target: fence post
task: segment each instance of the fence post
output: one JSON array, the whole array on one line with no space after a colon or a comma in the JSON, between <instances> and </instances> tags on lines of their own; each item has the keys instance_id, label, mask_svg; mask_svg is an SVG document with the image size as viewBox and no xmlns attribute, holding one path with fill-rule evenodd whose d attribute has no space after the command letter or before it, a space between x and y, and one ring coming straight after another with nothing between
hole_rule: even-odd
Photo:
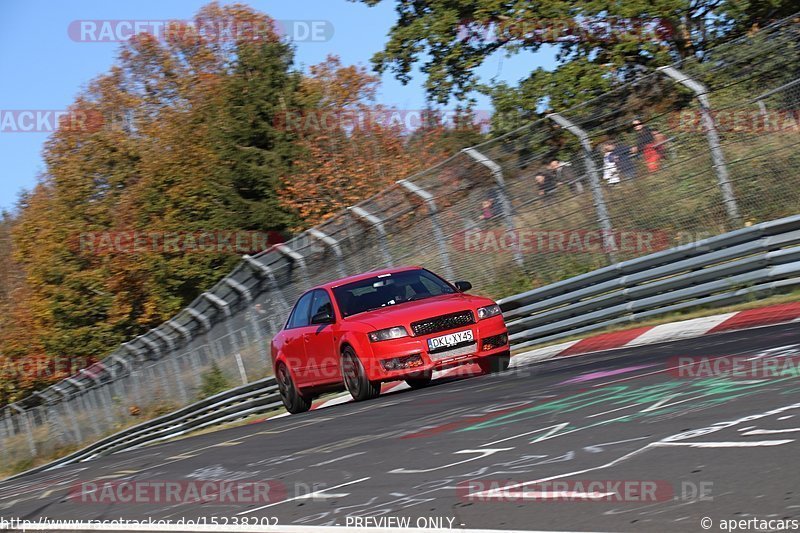
<instances>
[{"instance_id":1,"label":"fence post","mask_svg":"<svg viewBox=\"0 0 800 533\"><path fill-rule=\"evenodd\" d=\"M714 168L722 194L728 217L735 227L741 226L741 219L733 188L730 180L726 162L721 148L719 136L711 110L710 102L708 98L708 89L701 83L692 79L682 72L671 66L658 67L657 70L693 91L697 98L700 105L700 110L712 158Z\"/></svg>"},{"instance_id":2,"label":"fence post","mask_svg":"<svg viewBox=\"0 0 800 533\"><path fill-rule=\"evenodd\" d=\"M604 248L611 263L617 263L616 252L617 248L613 233L613 228L608 211L603 192L598 171L594 161L591 143L586 132L563 116L557 113L553 113L546 116L578 138L583 149L583 154L591 188L598 221L603 234Z\"/></svg>"},{"instance_id":3,"label":"fence post","mask_svg":"<svg viewBox=\"0 0 800 533\"><path fill-rule=\"evenodd\" d=\"M306 231L310 236L320 241L329 247L330 247L337 259L337 270L342 278L346 277L346 271L344 267L342 252L338 242L330 236L315 228L311 228Z\"/></svg>"},{"instance_id":4,"label":"fence post","mask_svg":"<svg viewBox=\"0 0 800 533\"><path fill-rule=\"evenodd\" d=\"M78 389L78 395L75 399L79 399L90 422L95 432L98 437L101 433L95 414L90 411L97 409L92 403L87 394L86 385L75 379L70 377L63 380L67 383Z\"/></svg>"},{"instance_id":5,"label":"fence post","mask_svg":"<svg viewBox=\"0 0 800 533\"><path fill-rule=\"evenodd\" d=\"M89 372L85 369L79 370L79 374L85 376L95 384L96 397L100 395L99 391L102 390L105 392L107 397L97 402L104 404L102 406L109 428L114 428L114 421L112 409L112 404L110 392L103 386L101 378L94 374Z\"/></svg>"},{"instance_id":6,"label":"fence post","mask_svg":"<svg viewBox=\"0 0 800 533\"><path fill-rule=\"evenodd\" d=\"M257 349L264 364L267 365L269 361L269 357L264 342L264 337L258 323L258 320L254 313L253 304L253 297L251 292L247 287L233 279L226 277L224 282L240 295L243 300L247 302L247 307L245 311L246 317L256 338Z\"/></svg>"},{"instance_id":7,"label":"fence post","mask_svg":"<svg viewBox=\"0 0 800 533\"><path fill-rule=\"evenodd\" d=\"M22 408L14 403L8 405L13 409L17 411L19 417L21 417L24 422L27 439L29 447L31 453L31 457L35 457L37 454L37 452L33 435L33 430L30 423L26 410Z\"/></svg>"},{"instance_id":8,"label":"fence post","mask_svg":"<svg viewBox=\"0 0 800 533\"><path fill-rule=\"evenodd\" d=\"M10 464L12 463L10 451L8 449L8 442L11 436L8 432L6 426L6 418L9 416L5 408L0 408L0 425L0 453L0 457L5 456L4 464Z\"/></svg>"},{"instance_id":9,"label":"fence post","mask_svg":"<svg viewBox=\"0 0 800 533\"><path fill-rule=\"evenodd\" d=\"M390 268L393 266L393 260L388 247L388 243L387 234L383 223L381 219L374 215L369 213L364 209L358 206L352 206L347 208L351 213L357 217L362 219L371 225L375 229L378 234L379 245L386 266Z\"/></svg>"},{"instance_id":10,"label":"fence post","mask_svg":"<svg viewBox=\"0 0 800 533\"><path fill-rule=\"evenodd\" d=\"M286 297L277 281L275 274L269 266L262 263L255 258L245 254L242 259L247 266L264 276L268 279L271 290L278 294L284 309L290 309L290 305Z\"/></svg>"},{"instance_id":11,"label":"fence post","mask_svg":"<svg viewBox=\"0 0 800 533\"><path fill-rule=\"evenodd\" d=\"M308 272L306 263L304 257L284 243L275 244L274 248L279 252L287 257L291 260L293 264L295 263L299 264L303 274L304 279L308 282L309 280Z\"/></svg>"},{"instance_id":12,"label":"fence post","mask_svg":"<svg viewBox=\"0 0 800 533\"><path fill-rule=\"evenodd\" d=\"M79 444L83 440L76 416L72 408L68 392L62 389L60 384L57 384L52 386L56 392L62 396L61 404L63 405L65 410L72 422L72 427L75 433L75 437L72 441L76 444Z\"/></svg>"},{"instance_id":13,"label":"fence post","mask_svg":"<svg viewBox=\"0 0 800 533\"><path fill-rule=\"evenodd\" d=\"M238 344L235 339L231 325L231 313L228 302L217 296L209 292L205 292L200 296L207 300L225 314L225 325L227 334L230 338L231 344L234 350L234 356L240 375L243 385L248 383L248 379L246 373Z\"/></svg>"},{"instance_id":14,"label":"fence post","mask_svg":"<svg viewBox=\"0 0 800 533\"><path fill-rule=\"evenodd\" d=\"M438 209L432 195L414 183L404 179L396 182L411 193L417 196L423 200L429 212L432 226L434 239L437 243L442 261L445 278L452 281L454 279L454 275L450 261L445 238L440 224L438 218Z\"/></svg>"},{"instance_id":15,"label":"fence post","mask_svg":"<svg viewBox=\"0 0 800 533\"><path fill-rule=\"evenodd\" d=\"M171 354L169 358L172 364L174 371L175 379L179 392L181 400L184 404L188 402L188 398L183 380L183 376L174 353L176 347L174 339L158 328L153 328L152 333L159 337L161 340L165 342Z\"/></svg>"},{"instance_id":16,"label":"fence post","mask_svg":"<svg viewBox=\"0 0 800 533\"><path fill-rule=\"evenodd\" d=\"M514 233L516 229L513 218L513 210L506 191L506 186L501 166L474 148L467 148L462 151L476 161L489 169L493 176L497 185L504 220L509 232ZM514 252L514 259L518 266L523 267L524 263L519 244L518 239L515 239Z\"/></svg>"}]
</instances>

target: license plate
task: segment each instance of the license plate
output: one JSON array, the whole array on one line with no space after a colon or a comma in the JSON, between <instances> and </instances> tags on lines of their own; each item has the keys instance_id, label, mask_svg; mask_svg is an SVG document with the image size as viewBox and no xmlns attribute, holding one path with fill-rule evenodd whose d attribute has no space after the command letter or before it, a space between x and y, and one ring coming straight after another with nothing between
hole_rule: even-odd
<instances>
[{"instance_id":1,"label":"license plate","mask_svg":"<svg viewBox=\"0 0 800 533\"><path fill-rule=\"evenodd\" d=\"M466 330L429 339L428 344L429 351L432 351L458 345L464 343L473 341L474 338L472 330Z\"/></svg>"}]
</instances>

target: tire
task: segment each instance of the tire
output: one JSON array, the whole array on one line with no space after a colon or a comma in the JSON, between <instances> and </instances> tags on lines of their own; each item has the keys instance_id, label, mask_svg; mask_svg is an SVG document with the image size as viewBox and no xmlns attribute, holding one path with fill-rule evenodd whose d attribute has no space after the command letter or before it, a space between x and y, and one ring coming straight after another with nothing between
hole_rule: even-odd
<instances>
[{"instance_id":1,"label":"tire","mask_svg":"<svg viewBox=\"0 0 800 533\"><path fill-rule=\"evenodd\" d=\"M362 401L375 398L380 395L380 382L373 382L368 379L363 365L351 347L347 346L342 352L341 361L341 371L345 386L355 401Z\"/></svg>"},{"instance_id":2,"label":"tire","mask_svg":"<svg viewBox=\"0 0 800 533\"><path fill-rule=\"evenodd\" d=\"M481 370L484 374L490 374L502 372L508 369L510 361L510 352L505 352L500 354L482 358L478 360L478 364Z\"/></svg>"},{"instance_id":3,"label":"tire","mask_svg":"<svg viewBox=\"0 0 800 533\"><path fill-rule=\"evenodd\" d=\"M420 389L426 387L431 383L432 377L432 372L428 371L415 376L405 379L405 381L412 390Z\"/></svg>"},{"instance_id":4,"label":"tire","mask_svg":"<svg viewBox=\"0 0 800 533\"><path fill-rule=\"evenodd\" d=\"M292 414L296 414L308 411L311 406L311 398L302 395L295 385L287 368L282 362L278 367L275 375L277 380L281 399L287 411Z\"/></svg>"}]
</instances>

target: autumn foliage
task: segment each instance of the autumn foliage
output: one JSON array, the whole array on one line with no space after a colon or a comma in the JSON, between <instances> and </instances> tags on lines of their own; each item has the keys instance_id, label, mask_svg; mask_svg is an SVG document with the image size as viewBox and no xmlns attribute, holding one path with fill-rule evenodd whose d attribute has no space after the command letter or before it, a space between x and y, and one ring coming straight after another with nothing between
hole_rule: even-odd
<instances>
[{"instance_id":1,"label":"autumn foliage","mask_svg":"<svg viewBox=\"0 0 800 533\"><path fill-rule=\"evenodd\" d=\"M163 322L224 276L240 258L236 254L163 252L136 254L98 254L81 246L80 235L85 232L116 231L193 232L211 230L259 230L288 234L314 225L393 182L450 154L439 141L443 128L429 128L410 139L407 131L389 124L366 129L294 130L280 126L279 117L288 110L373 110L378 80L361 68L342 65L334 56L302 73L293 66L293 48L272 31L257 36L237 34L226 40L194 33L185 38L161 40L143 34L122 45L116 64L77 97L72 107L104 116L102 128L57 130L43 149L47 169L34 189L21 197L16 213L3 217L0 235L3 275L0 279L0 404L12 401L65 376L71 367L63 360L90 361L106 356L116 345ZM198 20L221 24L260 21L256 26L270 28L270 18L245 6L209 4L197 14Z\"/></svg>"}]
</instances>

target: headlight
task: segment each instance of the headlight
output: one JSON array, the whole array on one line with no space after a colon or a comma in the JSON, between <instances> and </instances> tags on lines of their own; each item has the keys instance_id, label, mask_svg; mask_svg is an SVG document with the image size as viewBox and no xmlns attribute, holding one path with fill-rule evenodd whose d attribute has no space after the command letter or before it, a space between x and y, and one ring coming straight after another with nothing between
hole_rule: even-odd
<instances>
[{"instance_id":1,"label":"headlight","mask_svg":"<svg viewBox=\"0 0 800 533\"><path fill-rule=\"evenodd\" d=\"M498 304L494 304L488 306L482 307L477 310L478 314L478 319L480 320L491 317L496 316L501 314L502 312Z\"/></svg>"},{"instance_id":2,"label":"headlight","mask_svg":"<svg viewBox=\"0 0 800 533\"><path fill-rule=\"evenodd\" d=\"M393 327L371 332L368 335L371 342L378 342L387 340L400 338L408 336L407 330L402 326Z\"/></svg>"}]
</instances>

